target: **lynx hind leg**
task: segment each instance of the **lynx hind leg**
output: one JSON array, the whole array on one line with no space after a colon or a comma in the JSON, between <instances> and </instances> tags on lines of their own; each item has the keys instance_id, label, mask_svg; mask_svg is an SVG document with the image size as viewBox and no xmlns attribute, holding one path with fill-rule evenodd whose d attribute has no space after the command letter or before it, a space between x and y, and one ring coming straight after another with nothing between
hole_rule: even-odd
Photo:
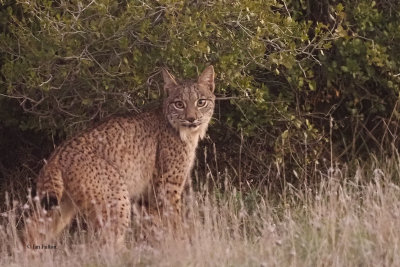
<instances>
[{"instance_id":1,"label":"lynx hind leg","mask_svg":"<svg viewBox=\"0 0 400 267\"><path fill-rule=\"evenodd\" d=\"M90 230L99 235L101 243L117 244L122 246L124 242L125 233L129 226L130 222L130 203L127 190L123 188L110 187L110 191L106 195L107 201L98 203L95 201L91 201L86 218L88 222Z\"/></svg>"},{"instance_id":2,"label":"lynx hind leg","mask_svg":"<svg viewBox=\"0 0 400 267\"><path fill-rule=\"evenodd\" d=\"M61 201L59 206L46 211L45 209L37 208L34 213L31 217L27 219L25 227L24 243L27 249L35 247L33 246L49 245L49 242L54 242L55 237L57 237L62 230L69 224L76 213L76 211L70 199L66 197L62 197Z\"/></svg>"},{"instance_id":3,"label":"lynx hind leg","mask_svg":"<svg viewBox=\"0 0 400 267\"><path fill-rule=\"evenodd\" d=\"M90 168L84 173L86 174L85 181L82 181L78 190L73 190L75 197L72 198L76 201L81 213L86 219L90 232L100 238L101 243L108 243L112 244L117 243L123 245L125 233L130 223L130 212L131 206L128 191L126 185L117 169L100 158L94 158L91 164L86 164L86 166L81 166L80 170Z\"/></svg>"}]
</instances>

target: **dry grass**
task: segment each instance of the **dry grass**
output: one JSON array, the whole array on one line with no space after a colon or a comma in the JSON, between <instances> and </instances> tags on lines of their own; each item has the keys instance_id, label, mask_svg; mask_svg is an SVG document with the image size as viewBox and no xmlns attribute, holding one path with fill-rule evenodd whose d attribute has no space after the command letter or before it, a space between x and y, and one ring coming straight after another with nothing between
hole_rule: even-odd
<instances>
[{"instance_id":1,"label":"dry grass","mask_svg":"<svg viewBox=\"0 0 400 267\"><path fill-rule=\"evenodd\" d=\"M309 188L298 190L288 185L283 193L278 197L270 192L258 192L254 190L243 195L227 183L224 191L216 189L212 192L201 190L195 194L189 222L195 226L191 231L187 230L182 238L177 240L167 235L158 245L152 246L134 240L134 234L130 234L127 239L128 249L124 251L116 251L111 247L100 246L96 240L85 241L79 231L66 231L57 243L57 249L41 250L39 256L31 258L26 251L19 248L16 233L14 213L9 211L0 226L0 266L138 266L400 266L400 187L396 184L399 180L400 162L398 156L381 161L372 160L364 167L352 172L337 168L327 171L320 171L322 182L314 189Z\"/></svg>"}]
</instances>

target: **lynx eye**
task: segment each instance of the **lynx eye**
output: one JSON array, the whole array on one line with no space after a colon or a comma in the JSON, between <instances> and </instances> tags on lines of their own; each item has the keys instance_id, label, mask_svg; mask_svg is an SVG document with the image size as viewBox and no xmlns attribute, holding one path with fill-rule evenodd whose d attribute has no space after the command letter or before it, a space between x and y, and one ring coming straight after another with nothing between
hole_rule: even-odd
<instances>
[{"instance_id":1,"label":"lynx eye","mask_svg":"<svg viewBox=\"0 0 400 267\"><path fill-rule=\"evenodd\" d=\"M181 101L175 101L174 104L177 109L183 109L184 107L184 103Z\"/></svg>"},{"instance_id":2,"label":"lynx eye","mask_svg":"<svg viewBox=\"0 0 400 267\"><path fill-rule=\"evenodd\" d=\"M205 99L199 99L197 102L197 106L200 107L205 107L207 103L207 100Z\"/></svg>"}]
</instances>

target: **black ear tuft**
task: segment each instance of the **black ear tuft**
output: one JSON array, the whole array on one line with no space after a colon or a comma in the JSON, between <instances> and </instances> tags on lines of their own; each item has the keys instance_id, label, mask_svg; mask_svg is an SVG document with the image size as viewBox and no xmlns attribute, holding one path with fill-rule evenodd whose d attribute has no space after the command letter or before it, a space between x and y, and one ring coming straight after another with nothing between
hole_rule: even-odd
<instances>
[{"instance_id":1,"label":"black ear tuft","mask_svg":"<svg viewBox=\"0 0 400 267\"><path fill-rule=\"evenodd\" d=\"M52 209L53 207L58 206L58 200L55 196L47 195L48 196L44 196L41 200L41 207L43 207L47 211Z\"/></svg>"}]
</instances>

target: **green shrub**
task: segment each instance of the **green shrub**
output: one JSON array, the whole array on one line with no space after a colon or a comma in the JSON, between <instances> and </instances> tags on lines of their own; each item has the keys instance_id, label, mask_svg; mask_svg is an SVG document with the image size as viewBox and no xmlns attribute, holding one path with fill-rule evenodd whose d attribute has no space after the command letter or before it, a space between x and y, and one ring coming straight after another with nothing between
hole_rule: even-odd
<instances>
[{"instance_id":1,"label":"green shrub","mask_svg":"<svg viewBox=\"0 0 400 267\"><path fill-rule=\"evenodd\" d=\"M16 128L33 136L41 136L46 144L58 143L68 136L102 118L118 113L137 112L158 99L162 90L159 68L166 66L179 77L194 77L208 64L214 64L217 74L217 93L220 99L217 106L214 124L210 133L217 146L218 157L234 172L246 174L246 178L262 181L263 172L273 161L277 174L285 172L300 182L309 179L316 165L323 164L323 158L332 157L331 146L338 160L347 159L383 146L383 141L374 136L380 134L386 138L383 123L393 126L399 87L399 4L395 1L372 2L364 0L335 2L262 0L256 1L134 1L37 1L33 0L9 2L2 0L1 5L0 64L0 109L1 127ZM12 138L19 138L9 135L0 140L0 149ZM238 171L232 162L239 162L243 170Z\"/></svg>"}]
</instances>

